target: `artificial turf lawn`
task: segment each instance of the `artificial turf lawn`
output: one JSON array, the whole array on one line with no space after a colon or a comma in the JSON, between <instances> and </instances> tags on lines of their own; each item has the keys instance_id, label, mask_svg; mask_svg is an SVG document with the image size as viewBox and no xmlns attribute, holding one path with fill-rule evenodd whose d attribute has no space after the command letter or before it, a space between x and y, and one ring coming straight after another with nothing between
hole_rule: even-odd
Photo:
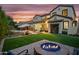
<instances>
[{"instance_id":1,"label":"artificial turf lawn","mask_svg":"<svg viewBox=\"0 0 79 59\"><path fill-rule=\"evenodd\" d=\"M6 39L4 43L3 50L4 51L8 51L12 49L16 49L15 48L23 46L31 43L39 41L45 39L55 42L57 42L67 45L72 46L78 48L79 48L79 37L74 37L65 35L57 34L32 34L34 35L30 35L17 38Z\"/></svg>"}]
</instances>

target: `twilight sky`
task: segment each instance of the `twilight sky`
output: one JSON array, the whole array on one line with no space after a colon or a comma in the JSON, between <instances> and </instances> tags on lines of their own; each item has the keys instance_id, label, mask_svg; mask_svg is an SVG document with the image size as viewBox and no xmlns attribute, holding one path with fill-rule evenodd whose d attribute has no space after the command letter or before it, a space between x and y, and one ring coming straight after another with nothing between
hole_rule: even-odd
<instances>
[{"instance_id":1,"label":"twilight sky","mask_svg":"<svg viewBox=\"0 0 79 59\"><path fill-rule=\"evenodd\" d=\"M1 5L0 6L2 6L2 8L6 13L7 15L11 16L14 20L15 21L19 22L22 21L27 21L32 20L32 18L36 15L40 15L49 13L52 9L53 11L53 7L54 8L58 5L50 4L5 4ZM78 5L74 5L77 17L78 15L79 17L79 3Z\"/></svg>"}]
</instances>

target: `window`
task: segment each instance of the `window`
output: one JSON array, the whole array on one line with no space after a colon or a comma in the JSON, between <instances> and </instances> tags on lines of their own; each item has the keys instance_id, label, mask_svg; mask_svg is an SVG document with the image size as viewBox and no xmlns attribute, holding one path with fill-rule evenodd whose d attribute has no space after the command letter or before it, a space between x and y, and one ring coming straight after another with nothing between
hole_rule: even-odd
<instances>
[{"instance_id":1,"label":"window","mask_svg":"<svg viewBox=\"0 0 79 59\"><path fill-rule=\"evenodd\" d=\"M68 21L64 21L63 24L63 29L67 30L69 26L69 22Z\"/></svg>"},{"instance_id":2,"label":"window","mask_svg":"<svg viewBox=\"0 0 79 59\"><path fill-rule=\"evenodd\" d=\"M62 12L63 17L64 16L68 16L68 9L64 9Z\"/></svg>"},{"instance_id":3,"label":"window","mask_svg":"<svg viewBox=\"0 0 79 59\"><path fill-rule=\"evenodd\" d=\"M75 27L76 27L77 23L77 21L73 21L72 26Z\"/></svg>"}]
</instances>

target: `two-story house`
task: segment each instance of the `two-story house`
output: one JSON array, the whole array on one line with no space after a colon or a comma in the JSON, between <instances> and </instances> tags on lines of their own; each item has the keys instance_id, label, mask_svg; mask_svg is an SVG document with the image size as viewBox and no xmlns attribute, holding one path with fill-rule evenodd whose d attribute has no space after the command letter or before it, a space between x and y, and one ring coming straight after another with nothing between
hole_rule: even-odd
<instances>
[{"instance_id":1,"label":"two-story house","mask_svg":"<svg viewBox=\"0 0 79 59\"><path fill-rule=\"evenodd\" d=\"M47 26L49 27L48 31L51 33L64 34L77 34L78 23L77 22L75 18L76 18L76 15L73 5L58 5L57 7L53 9L50 13L50 18L48 22L49 25Z\"/></svg>"}]
</instances>

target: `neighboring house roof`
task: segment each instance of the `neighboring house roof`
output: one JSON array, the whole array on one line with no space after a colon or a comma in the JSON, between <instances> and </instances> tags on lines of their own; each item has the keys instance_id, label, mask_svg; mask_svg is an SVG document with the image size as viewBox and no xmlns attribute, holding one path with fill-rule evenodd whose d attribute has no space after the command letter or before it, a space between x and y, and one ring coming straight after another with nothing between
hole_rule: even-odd
<instances>
[{"instance_id":1,"label":"neighboring house roof","mask_svg":"<svg viewBox=\"0 0 79 59\"><path fill-rule=\"evenodd\" d=\"M23 24L17 27L21 28L30 26L30 24L26 24L28 23L24 24Z\"/></svg>"},{"instance_id":2,"label":"neighboring house roof","mask_svg":"<svg viewBox=\"0 0 79 59\"><path fill-rule=\"evenodd\" d=\"M26 22L22 22L15 24L15 25L19 26L25 24L30 24L31 22L32 21L28 21Z\"/></svg>"}]
</instances>

